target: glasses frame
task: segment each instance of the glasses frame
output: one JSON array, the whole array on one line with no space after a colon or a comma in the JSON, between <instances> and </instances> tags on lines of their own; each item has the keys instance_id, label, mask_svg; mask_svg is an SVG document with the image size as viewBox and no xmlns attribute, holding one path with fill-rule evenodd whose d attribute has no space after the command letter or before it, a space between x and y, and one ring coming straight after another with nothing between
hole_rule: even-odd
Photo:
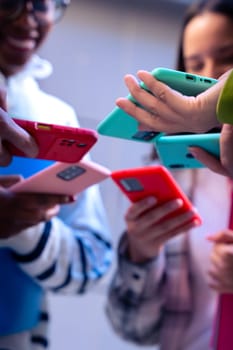
<instances>
[{"instance_id":1,"label":"glasses frame","mask_svg":"<svg viewBox=\"0 0 233 350\"><path fill-rule=\"evenodd\" d=\"M6 20L10 20L11 21L16 19L21 16L25 8L26 3L30 1L32 4L32 12L35 13L40 11L38 10L37 11L34 7L34 1L32 0L19 0L17 1L16 2L16 6L14 10L11 14L7 15ZM54 22L57 23L63 16L65 12L65 11L70 4L71 0L52 0L50 1L54 3L55 14L54 18ZM0 7L0 11L1 13L1 6ZM17 6L17 2L18 4L18 9ZM3 10L2 10L3 13L5 11ZM42 10L41 10L42 13L44 11ZM1 4L1 0L0 3Z\"/></svg>"},{"instance_id":2,"label":"glasses frame","mask_svg":"<svg viewBox=\"0 0 233 350\"><path fill-rule=\"evenodd\" d=\"M58 10L57 3L59 3L59 5L60 13L55 16L54 22L56 23L62 19L67 8L70 4L71 0L54 0L55 4L56 4L55 9L58 14Z\"/></svg>"}]
</instances>

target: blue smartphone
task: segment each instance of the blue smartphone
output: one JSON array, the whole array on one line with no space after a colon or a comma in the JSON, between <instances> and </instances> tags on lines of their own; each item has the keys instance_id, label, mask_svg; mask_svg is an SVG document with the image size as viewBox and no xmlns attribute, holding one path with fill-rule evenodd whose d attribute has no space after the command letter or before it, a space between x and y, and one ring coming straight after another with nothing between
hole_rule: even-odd
<instances>
[{"instance_id":1,"label":"blue smartphone","mask_svg":"<svg viewBox=\"0 0 233 350\"><path fill-rule=\"evenodd\" d=\"M155 141L155 147L161 162L164 166L172 170L173 169L200 168L205 166L191 155L188 149L189 147L194 146L200 147L215 156L219 158L220 153L219 144L220 133L218 132L209 133L201 134L185 134L163 135Z\"/></svg>"},{"instance_id":2,"label":"blue smartphone","mask_svg":"<svg viewBox=\"0 0 233 350\"><path fill-rule=\"evenodd\" d=\"M138 122L132 117L118 107L116 107L97 125L97 130L100 134L113 137L135 141L140 141L149 143L153 143L163 134L159 132L147 131L142 131L138 130ZM215 84L218 80L187 73L165 68L156 68L151 72L154 77L174 89L186 95L195 96L199 94ZM127 98L137 104L137 103L130 94ZM142 88L148 90L144 83L140 83Z\"/></svg>"}]
</instances>

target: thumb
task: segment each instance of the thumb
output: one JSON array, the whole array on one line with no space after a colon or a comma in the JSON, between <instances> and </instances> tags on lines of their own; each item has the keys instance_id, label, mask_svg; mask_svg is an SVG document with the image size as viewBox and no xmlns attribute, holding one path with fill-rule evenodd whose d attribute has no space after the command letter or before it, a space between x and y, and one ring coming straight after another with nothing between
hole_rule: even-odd
<instances>
[{"instance_id":1,"label":"thumb","mask_svg":"<svg viewBox=\"0 0 233 350\"><path fill-rule=\"evenodd\" d=\"M7 188L22 180L24 178L20 175L16 175L18 174L14 175L0 175L0 186L6 188Z\"/></svg>"},{"instance_id":2,"label":"thumb","mask_svg":"<svg viewBox=\"0 0 233 350\"><path fill-rule=\"evenodd\" d=\"M226 243L228 244L233 243L233 231L228 229L224 230L212 235L207 236L207 239L212 242L215 243Z\"/></svg>"}]
</instances>

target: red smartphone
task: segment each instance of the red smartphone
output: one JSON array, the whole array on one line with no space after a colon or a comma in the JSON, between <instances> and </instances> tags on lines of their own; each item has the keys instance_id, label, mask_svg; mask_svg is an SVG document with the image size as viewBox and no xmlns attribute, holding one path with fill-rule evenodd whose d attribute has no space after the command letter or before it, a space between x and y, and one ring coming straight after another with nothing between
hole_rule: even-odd
<instances>
[{"instance_id":1,"label":"red smartphone","mask_svg":"<svg viewBox=\"0 0 233 350\"><path fill-rule=\"evenodd\" d=\"M32 121L12 118L15 122L33 136L37 143L39 148L39 153L37 156L38 159L43 159L71 163L78 162L90 149L98 140L98 135L95 130L83 128L66 126L56 125ZM11 154L18 156L25 157L24 153L8 142L5 142L5 144Z\"/></svg>"},{"instance_id":2,"label":"red smartphone","mask_svg":"<svg viewBox=\"0 0 233 350\"><path fill-rule=\"evenodd\" d=\"M179 186L166 168L160 165L152 166L120 170L112 172L111 176L114 182L118 185L121 190L128 198L131 202L135 202L149 196L155 196L157 200L159 205L171 200L179 198L183 200L183 206L167 217L171 217L185 212L193 209L193 205L186 195ZM198 220L201 225L202 220L200 216L195 211L192 220Z\"/></svg>"},{"instance_id":3,"label":"red smartphone","mask_svg":"<svg viewBox=\"0 0 233 350\"><path fill-rule=\"evenodd\" d=\"M11 186L10 189L14 192L22 192L45 193L71 195L75 195L90 186L100 182L109 177L111 173L109 169L99 164L89 160L83 159L78 162L73 164L69 164L60 162L56 162L31 176Z\"/></svg>"}]
</instances>

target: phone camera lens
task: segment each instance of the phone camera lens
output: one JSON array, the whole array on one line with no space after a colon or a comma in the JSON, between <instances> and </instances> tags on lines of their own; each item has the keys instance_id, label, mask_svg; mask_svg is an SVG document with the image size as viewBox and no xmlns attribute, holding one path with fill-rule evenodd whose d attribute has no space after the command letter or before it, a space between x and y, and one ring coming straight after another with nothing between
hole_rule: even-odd
<instances>
[{"instance_id":1,"label":"phone camera lens","mask_svg":"<svg viewBox=\"0 0 233 350\"><path fill-rule=\"evenodd\" d=\"M187 153L186 156L186 158L188 158L191 159L189 158L193 159L194 157L191 153Z\"/></svg>"},{"instance_id":2,"label":"phone camera lens","mask_svg":"<svg viewBox=\"0 0 233 350\"><path fill-rule=\"evenodd\" d=\"M184 168L184 165L182 164L170 164L169 167L173 169L177 169Z\"/></svg>"}]
</instances>

